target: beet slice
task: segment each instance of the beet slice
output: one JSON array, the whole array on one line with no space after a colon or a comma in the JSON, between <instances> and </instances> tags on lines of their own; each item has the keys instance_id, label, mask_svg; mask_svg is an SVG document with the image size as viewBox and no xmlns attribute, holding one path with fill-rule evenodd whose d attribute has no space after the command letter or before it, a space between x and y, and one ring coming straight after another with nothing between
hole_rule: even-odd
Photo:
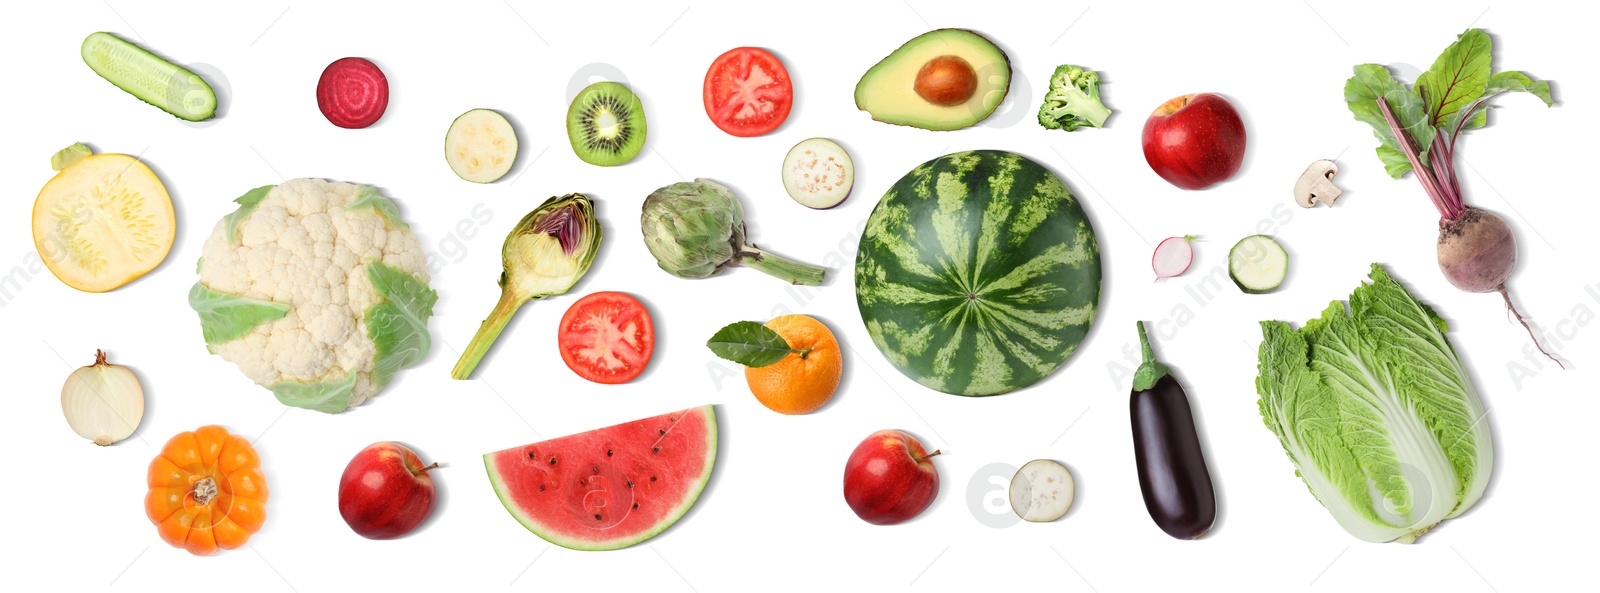
<instances>
[{"instance_id":1,"label":"beet slice","mask_svg":"<svg viewBox=\"0 0 1600 593\"><path fill-rule=\"evenodd\" d=\"M375 64L363 58L347 57L335 61L328 65L322 74L317 87L317 100L320 111L332 123L340 128L355 129L368 127L379 120L385 112L388 102L389 89L385 75Z\"/></svg>"}]
</instances>

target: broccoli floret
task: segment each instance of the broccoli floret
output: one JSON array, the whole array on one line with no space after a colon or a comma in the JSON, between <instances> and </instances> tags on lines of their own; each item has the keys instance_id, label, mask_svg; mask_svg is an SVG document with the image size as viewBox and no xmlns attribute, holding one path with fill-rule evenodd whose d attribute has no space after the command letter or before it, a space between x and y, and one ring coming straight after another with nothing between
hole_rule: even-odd
<instances>
[{"instance_id":1,"label":"broccoli floret","mask_svg":"<svg viewBox=\"0 0 1600 593\"><path fill-rule=\"evenodd\" d=\"M1040 124L1047 129L1061 129L1072 131L1082 126L1101 127L1112 112L1102 103L1099 93L1099 78L1097 72L1070 65L1060 65L1050 79L1050 87L1040 108L1038 118Z\"/></svg>"}]
</instances>

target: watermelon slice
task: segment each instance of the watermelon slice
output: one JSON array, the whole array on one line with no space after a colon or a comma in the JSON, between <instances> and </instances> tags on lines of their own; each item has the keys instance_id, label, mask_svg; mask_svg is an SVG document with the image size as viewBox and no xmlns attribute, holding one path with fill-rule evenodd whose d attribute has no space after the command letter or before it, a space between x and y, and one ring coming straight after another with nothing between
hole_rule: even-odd
<instances>
[{"instance_id":1,"label":"watermelon slice","mask_svg":"<svg viewBox=\"0 0 1600 593\"><path fill-rule=\"evenodd\" d=\"M613 550L643 542L667 529L691 508L711 477L717 449L717 423L712 405L707 405L491 453L483 456L490 480L505 508L529 530L555 545L578 550Z\"/></svg>"}]
</instances>

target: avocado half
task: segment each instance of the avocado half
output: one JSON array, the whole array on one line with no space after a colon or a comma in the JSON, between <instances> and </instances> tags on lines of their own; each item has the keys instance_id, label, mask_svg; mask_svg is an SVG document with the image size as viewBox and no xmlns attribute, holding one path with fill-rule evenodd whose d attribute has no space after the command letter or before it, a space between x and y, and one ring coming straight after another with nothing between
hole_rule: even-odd
<instances>
[{"instance_id":1,"label":"avocado half","mask_svg":"<svg viewBox=\"0 0 1600 593\"><path fill-rule=\"evenodd\" d=\"M953 130L972 126L992 114L1007 94L1011 77L1011 68L1006 54L994 44L979 34L965 29L937 29L912 39L881 60L863 75L854 91L857 108L866 111L877 121L932 130ZM957 105L940 105L923 98L914 88L919 73L930 61L944 56L956 56L969 64L976 75L976 86L970 97Z\"/></svg>"}]
</instances>

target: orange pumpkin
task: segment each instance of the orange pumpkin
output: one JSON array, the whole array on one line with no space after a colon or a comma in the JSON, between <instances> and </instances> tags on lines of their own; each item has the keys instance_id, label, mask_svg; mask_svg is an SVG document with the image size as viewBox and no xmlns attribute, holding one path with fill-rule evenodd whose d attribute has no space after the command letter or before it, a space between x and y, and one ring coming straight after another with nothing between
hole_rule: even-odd
<instances>
[{"instance_id":1,"label":"orange pumpkin","mask_svg":"<svg viewBox=\"0 0 1600 593\"><path fill-rule=\"evenodd\" d=\"M242 546L264 523L268 489L257 454L250 442L217 426L204 426L192 432L183 432L170 439L149 466L145 511L165 542L199 556L208 556L220 549L234 549Z\"/></svg>"}]
</instances>

